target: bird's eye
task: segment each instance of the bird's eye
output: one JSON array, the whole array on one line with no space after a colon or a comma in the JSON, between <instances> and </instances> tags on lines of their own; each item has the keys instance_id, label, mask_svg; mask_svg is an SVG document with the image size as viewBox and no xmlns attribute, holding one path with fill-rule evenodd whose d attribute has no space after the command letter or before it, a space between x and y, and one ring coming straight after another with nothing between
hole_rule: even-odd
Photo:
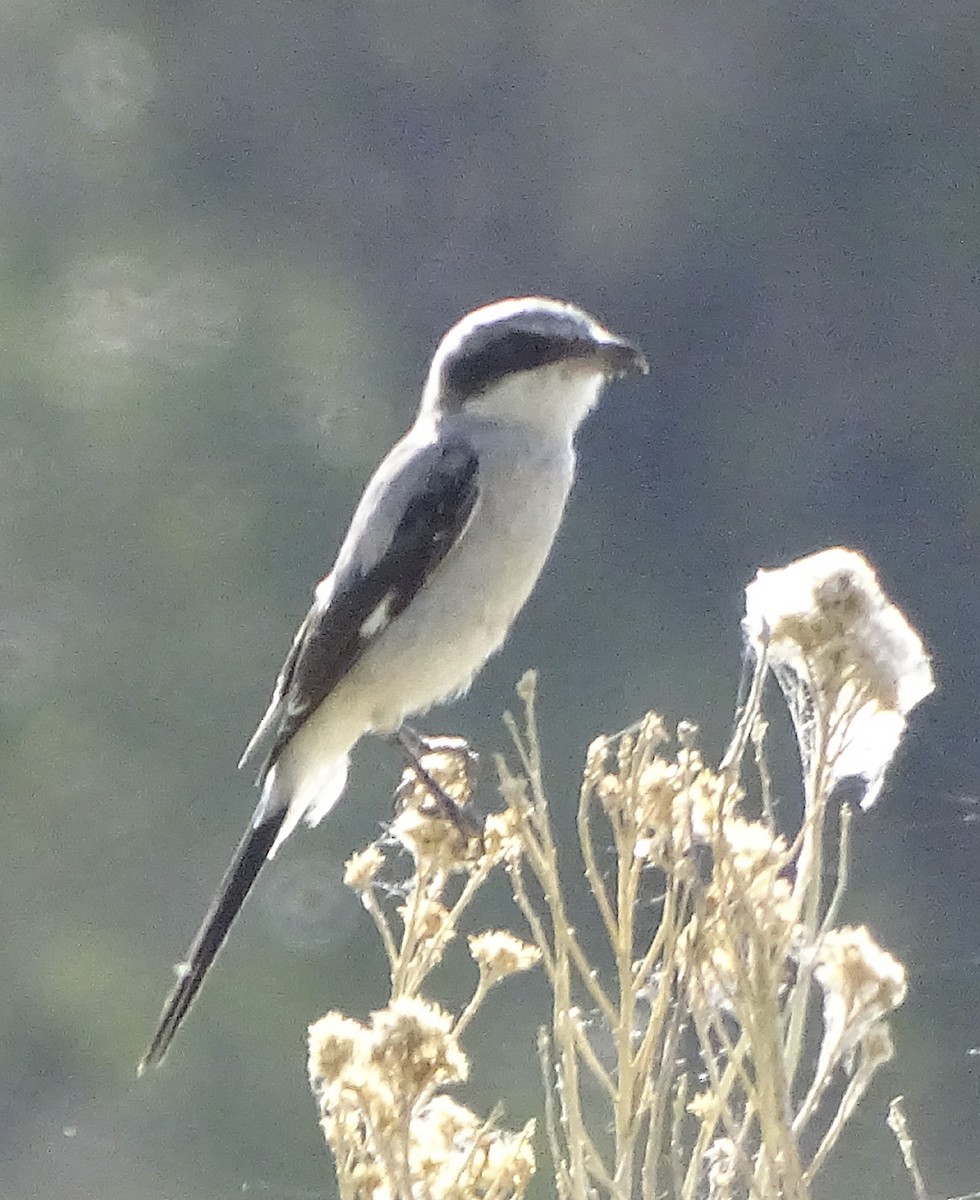
<instances>
[{"instance_id":1,"label":"bird's eye","mask_svg":"<svg viewBox=\"0 0 980 1200\"><path fill-rule=\"evenodd\" d=\"M445 380L447 387L458 394L467 395L477 393L508 375L558 362L582 353L584 345L581 339L518 329L514 329L495 337L481 345L464 350L447 363Z\"/></svg>"}]
</instances>

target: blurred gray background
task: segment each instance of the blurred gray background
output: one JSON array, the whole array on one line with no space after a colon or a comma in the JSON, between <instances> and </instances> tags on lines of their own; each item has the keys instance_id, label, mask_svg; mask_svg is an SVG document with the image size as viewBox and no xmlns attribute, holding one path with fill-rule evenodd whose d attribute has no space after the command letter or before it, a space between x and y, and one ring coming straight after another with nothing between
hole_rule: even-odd
<instances>
[{"instance_id":1,"label":"blurred gray background","mask_svg":"<svg viewBox=\"0 0 980 1200\"><path fill-rule=\"evenodd\" d=\"M365 915L339 885L340 864L387 817L399 761L382 742L359 748L348 798L329 825L294 840L269 870L164 1069L137 1084L133 1072L171 976L254 803L249 780L233 769L316 581L326 570L374 461L409 422L434 342L467 309L498 296L537 290L574 299L644 346L653 375L615 387L580 438L582 471L558 548L514 635L465 701L432 717L430 729L465 733L489 757L507 744L499 719L525 666L541 668L541 722L554 807L570 809L585 744L652 708L700 721L709 756L723 748L739 672L741 590L757 569L839 542L866 552L935 655L938 693L920 709L880 806L858 820L847 919L864 920L909 964L912 994L895 1021L898 1051L827 1173L821 1195L894 1198L911 1194L883 1119L888 1097L902 1091L934 1196L980 1189L980 859L977 727L980 392L980 17L974 0L862 0L805 5L787 0L411 0L227 0L223 3L6 0L0 15L0 797L0 990L0 1197L305 1200L334 1193L303 1075L304 1026L330 1006L362 1016L384 998L382 963ZM469 1043L480 1062L468 1096L487 1110L501 1097L514 1123L539 1110L539 1084L527 1065L533 1014L518 982L489 1004ZM509 914L504 888L487 911L491 924Z\"/></svg>"}]
</instances>

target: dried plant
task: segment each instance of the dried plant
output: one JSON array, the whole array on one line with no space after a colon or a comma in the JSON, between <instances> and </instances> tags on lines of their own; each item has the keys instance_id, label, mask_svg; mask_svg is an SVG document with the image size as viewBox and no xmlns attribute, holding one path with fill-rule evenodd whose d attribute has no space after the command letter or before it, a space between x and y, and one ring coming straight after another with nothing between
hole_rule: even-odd
<instances>
[{"instance_id":1,"label":"dried plant","mask_svg":"<svg viewBox=\"0 0 980 1200\"><path fill-rule=\"evenodd\" d=\"M596 740L588 751L576 815L581 863L561 862L545 791L536 727L534 675L521 680L522 721L506 715L520 770L497 760L504 810L489 817L480 839L445 817L447 796L467 810L470 788L466 747L450 738L429 744L422 781L406 771L402 808L389 837L351 859L346 876L378 928L390 965L391 1001L365 1025L330 1013L310 1030L310 1075L344 1199L522 1197L534 1170L533 1123L513 1133L478 1117L445 1091L465 1080L469 1064L460 1042L490 989L506 977L541 964L552 994L551 1024L537 1038L545 1085L544 1124L560 1200L763 1197L802 1200L878 1070L894 1053L886 1017L906 996L905 969L865 928L836 925L846 882L851 811L836 785L858 778L865 807L876 799L911 708L933 688L930 666L918 637L884 594L867 562L849 550L830 550L760 576L747 589L745 636L755 667L731 744L716 769L702 759L695 727L684 722L673 735L653 713L628 730ZM506 931L481 932L468 939L478 976L471 996L456 1016L426 1000L422 990L492 871L507 871L529 941ZM779 829L765 754L764 681L772 670L789 705L802 760L803 794L799 820ZM397 901L378 882L400 845L410 852L414 870ZM568 880L584 868L594 913L570 912ZM828 857L835 859L836 885L828 898L821 886Z\"/></svg>"},{"instance_id":2,"label":"dried plant","mask_svg":"<svg viewBox=\"0 0 980 1200\"><path fill-rule=\"evenodd\" d=\"M309 1078L318 1102L322 1128L335 1159L342 1200L391 1200L416 1196L442 1200L520 1200L534 1172L533 1121L515 1133L500 1128L493 1116L484 1120L446 1093L446 1087L466 1080L469 1066L459 1040L490 990L508 976L535 967L540 953L505 930L486 932L470 938L470 952L478 970L474 992L460 1015L448 1014L422 994L422 987L459 931L461 919L492 871L520 852L510 813L491 815L478 839L471 837L463 820L453 824L442 812L447 797L465 812L471 790L469 752L458 739L431 740L422 761L426 776L443 792L438 805L410 769L400 788L403 807L387 837L350 859L344 880L359 896L375 923L388 957L391 999L366 1025L334 1012L326 1015L309 1030ZM414 871L402 889L380 887L381 871L400 846L410 854Z\"/></svg>"}]
</instances>

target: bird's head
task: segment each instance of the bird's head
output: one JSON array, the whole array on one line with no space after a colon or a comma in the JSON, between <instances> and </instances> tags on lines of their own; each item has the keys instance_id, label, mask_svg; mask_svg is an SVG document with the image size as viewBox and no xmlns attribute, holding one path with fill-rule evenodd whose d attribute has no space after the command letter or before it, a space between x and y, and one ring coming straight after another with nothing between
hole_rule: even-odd
<instances>
[{"instance_id":1,"label":"bird's head","mask_svg":"<svg viewBox=\"0 0 980 1200\"><path fill-rule=\"evenodd\" d=\"M593 407L606 381L630 373L647 373L647 360L636 346L602 326L595 318L571 304L539 296L500 300L469 313L446 333L435 353L423 396L423 411L444 414L472 412L491 420L510 421L573 430Z\"/></svg>"}]
</instances>

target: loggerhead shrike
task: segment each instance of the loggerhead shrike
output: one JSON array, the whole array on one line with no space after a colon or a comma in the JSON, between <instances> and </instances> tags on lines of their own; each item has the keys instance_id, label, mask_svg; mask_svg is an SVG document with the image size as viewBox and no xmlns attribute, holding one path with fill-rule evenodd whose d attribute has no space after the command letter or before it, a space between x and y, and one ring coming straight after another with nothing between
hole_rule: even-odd
<instances>
[{"instance_id":1,"label":"loggerhead shrike","mask_svg":"<svg viewBox=\"0 0 980 1200\"><path fill-rule=\"evenodd\" d=\"M468 314L445 335L433 357L415 423L384 459L363 493L331 573L320 583L278 678L269 707L241 760L243 765L265 743L258 779L260 798L254 815L177 976L138 1072L161 1062L260 870L302 819L312 827L331 811L345 788L349 754L364 733L395 733L406 719L465 692L488 657L498 650L539 576L557 532L575 472L574 434L610 378L649 370L640 350L573 305L539 297L501 300Z\"/></svg>"}]
</instances>

